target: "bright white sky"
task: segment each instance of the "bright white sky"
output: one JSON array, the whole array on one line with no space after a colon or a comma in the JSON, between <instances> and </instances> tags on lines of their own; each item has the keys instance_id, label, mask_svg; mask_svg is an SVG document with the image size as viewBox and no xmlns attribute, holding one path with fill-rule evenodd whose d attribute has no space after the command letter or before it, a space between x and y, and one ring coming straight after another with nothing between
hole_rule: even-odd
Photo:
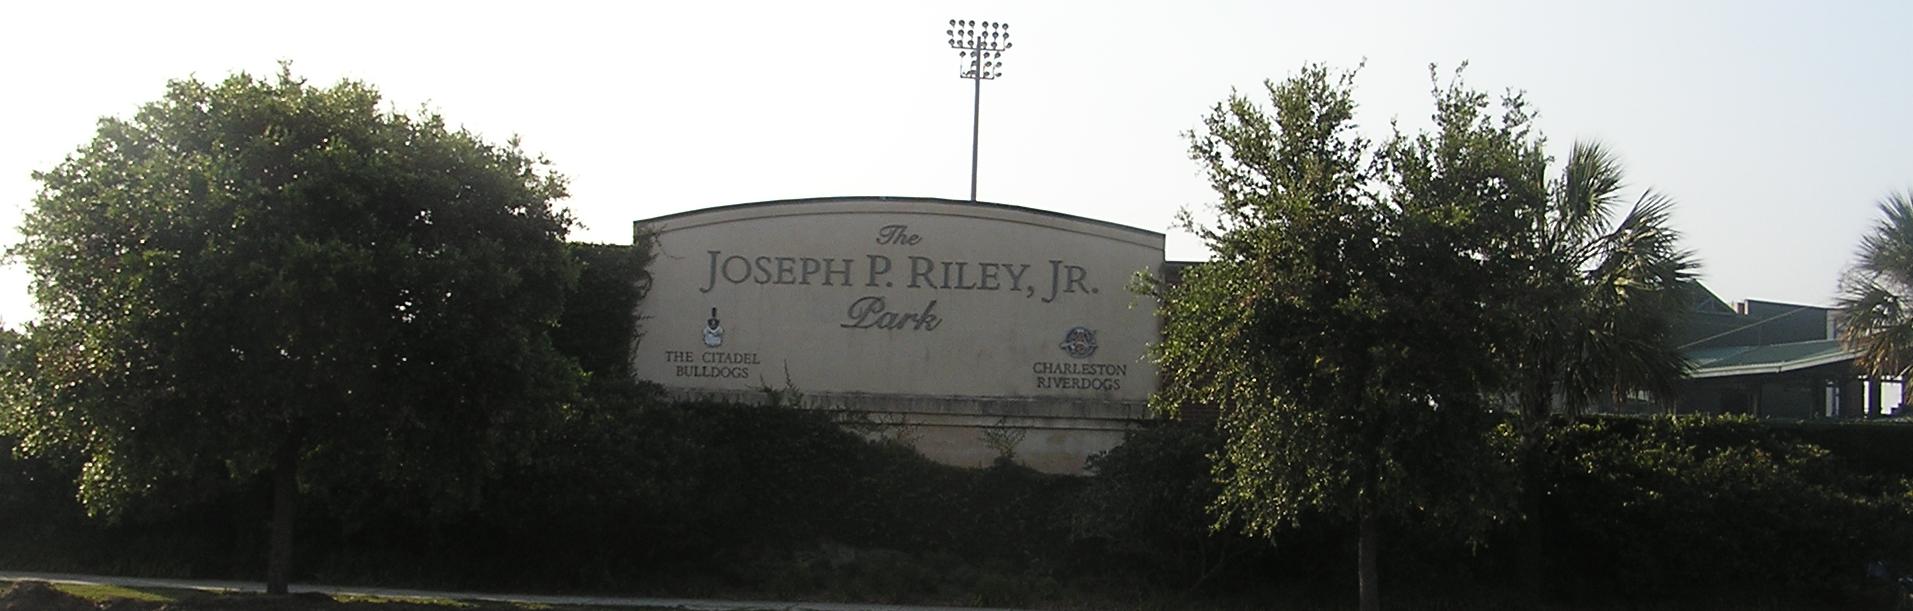
<instances>
[{"instance_id":1,"label":"bright white sky","mask_svg":"<svg viewBox=\"0 0 1913 611\"><path fill-rule=\"evenodd\" d=\"M951 17L1009 22L1013 35L1004 78L983 85L981 199L1090 217L1169 233L1170 259L1202 258L1197 240L1169 229L1176 210L1211 200L1181 136L1233 88L1250 92L1310 61L1350 68L1366 60L1357 91L1364 128L1382 136L1392 118L1418 130L1429 114L1427 65L1469 61L1468 82L1484 90L1525 89L1556 152L1575 139L1602 139L1624 157L1634 188L1653 187L1679 200L1675 221L1704 263L1703 280L1724 298L1829 304L1839 275L1888 192L1913 189L1913 52L1906 47L1913 2L1159 2L365 2L345 2L21 2L0 6L0 213L0 242L14 243L19 219L38 187L29 172L50 168L92 136L97 117L129 116L173 78L220 79L237 70L269 76L283 58L316 84L352 77L377 85L400 110L427 106L497 142L516 134L573 179L569 207L583 224L573 239L627 244L632 220L697 208L772 199L848 195L968 197L972 89L943 33ZM14 326L32 316L25 271L11 264L0 275L0 318Z\"/></svg>"}]
</instances>

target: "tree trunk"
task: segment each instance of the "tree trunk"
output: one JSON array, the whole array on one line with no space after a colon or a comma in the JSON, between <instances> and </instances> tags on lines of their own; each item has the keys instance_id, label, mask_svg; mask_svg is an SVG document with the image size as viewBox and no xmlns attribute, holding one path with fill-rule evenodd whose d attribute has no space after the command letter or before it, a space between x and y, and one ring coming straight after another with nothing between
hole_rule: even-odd
<instances>
[{"instance_id":1,"label":"tree trunk","mask_svg":"<svg viewBox=\"0 0 1913 611\"><path fill-rule=\"evenodd\" d=\"M1544 593L1547 576L1544 563L1546 519L1542 512L1545 496L1543 470L1541 464L1549 422L1554 384L1549 379L1537 379L1523 400L1523 409L1517 451L1520 490L1517 497L1518 510L1525 521L1517 535L1514 551L1518 560L1515 575L1519 586L1533 601L1539 601Z\"/></svg>"},{"instance_id":2,"label":"tree trunk","mask_svg":"<svg viewBox=\"0 0 1913 611\"><path fill-rule=\"evenodd\" d=\"M1364 504L1359 510L1358 540L1357 544L1358 554L1359 610L1364 611L1380 611L1379 587L1377 565L1379 531L1374 511Z\"/></svg>"},{"instance_id":3,"label":"tree trunk","mask_svg":"<svg viewBox=\"0 0 1913 611\"><path fill-rule=\"evenodd\" d=\"M1515 571L1519 586L1535 605L1546 596L1548 575L1546 570L1545 539L1549 525L1548 517L1544 514L1545 496L1543 470L1541 466L1542 446L1539 439L1524 440L1518 468L1521 479L1521 489L1518 494L1518 510L1526 521L1518 533L1515 545L1518 564Z\"/></svg>"},{"instance_id":4,"label":"tree trunk","mask_svg":"<svg viewBox=\"0 0 1913 611\"><path fill-rule=\"evenodd\" d=\"M298 463L298 442L289 440L276 453L273 474L273 511L270 526L266 588L268 594L281 595L287 594L291 569L295 510L297 501L296 474Z\"/></svg>"}]
</instances>

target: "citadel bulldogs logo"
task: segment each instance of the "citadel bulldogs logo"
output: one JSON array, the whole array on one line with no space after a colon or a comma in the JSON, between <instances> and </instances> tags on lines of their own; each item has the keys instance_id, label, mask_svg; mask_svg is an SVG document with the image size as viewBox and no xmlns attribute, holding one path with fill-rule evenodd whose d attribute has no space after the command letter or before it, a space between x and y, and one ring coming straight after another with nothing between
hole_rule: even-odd
<instances>
[{"instance_id":1,"label":"citadel bulldogs logo","mask_svg":"<svg viewBox=\"0 0 1913 611\"><path fill-rule=\"evenodd\" d=\"M717 316L717 308L711 308L711 316L703 330L703 344L709 348L717 348L723 345L724 331Z\"/></svg>"},{"instance_id":2,"label":"citadel bulldogs logo","mask_svg":"<svg viewBox=\"0 0 1913 611\"><path fill-rule=\"evenodd\" d=\"M1095 336L1095 332L1082 326L1078 326L1070 329L1066 332L1063 340L1059 347L1072 358L1085 359L1093 355L1098 347Z\"/></svg>"}]
</instances>

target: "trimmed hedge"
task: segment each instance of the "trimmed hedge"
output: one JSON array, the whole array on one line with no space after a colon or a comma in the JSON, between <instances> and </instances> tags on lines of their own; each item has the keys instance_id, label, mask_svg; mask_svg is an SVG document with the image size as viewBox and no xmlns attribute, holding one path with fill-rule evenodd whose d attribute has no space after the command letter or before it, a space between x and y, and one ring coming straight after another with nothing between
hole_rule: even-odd
<instances>
[{"instance_id":1,"label":"trimmed hedge","mask_svg":"<svg viewBox=\"0 0 1913 611\"><path fill-rule=\"evenodd\" d=\"M1742 418L1598 418L1557 427L1551 439L1546 540L1551 574L1562 592L1572 598L1611 596L1661 597L1690 592L1731 592L1799 596L1828 601L1851 600L1871 586L1865 579L1868 564L1881 563L1906 567L1913 544L1908 528L1913 514L1904 473L1882 457L1892 447L1906 448L1908 428L1895 426L1771 423ZM1830 449L1808 440L1838 440Z\"/></svg>"},{"instance_id":2,"label":"trimmed hedge","mask_svg":"<svg viewBox=\"0 0 1913 611\"><path fill-rule=\"evenodd\" d=\"M1043 474L1012 464L977 471L932 463L900 445L868 442L837 424L830 413L747 405L663 404L641 388L606 389L546 436L527 461L509 465L484 486L486 496L476 508L426 512L406 490L364 489L349 497L308 498L301 511L296 560L299 580L499 589L695 593L759 591L789 577L795 555L857 556L878 549L910 554L942 571L966 565L1034 579L1050 579L1058 570L1058 545L1068 546L1067 508L1083 480ZM21 570L89 571L186 577L257 578L264 564L265 487L251 486L171 514L115 525L88 520L72 497L73 471L40 461L0 460L0 543L0 567Z\"/></svg>"},{"instance_id":3,"label":"trimmed hedge","mask_svg":"<svg viewBox=\"0 0 1913 611\"><path fill-rule=\"evenodd\" d=\"M405 490L366 490L356 496L311 499L301 514L297 567L300 580L535 591L603 591L683 595L733 595L990 605L1187 606L1189 592L1223 605L1340 605L1354 588L1349 525L1319 519L1265 541L1214 530L1206 506L1215 493L1207 459L1221 438L1204 425L1165 422L1132 434L1128 443L1094 459L1092 477L1044 475L1008 463L977 471L934 464L897 444L869 442L840 426L830 413L757 406L664 403L642 386L602 383L530 456L496 473L477 507L423 511ZM1622 605L1632 601L1785 601L1816 606L1879 603L1882 585L1865 577L1868 564L1906 573L1913 547L1913 500L1894 450L1906 448L1907 426L1777 424L1740 419L1592 418L1557 424L1549 441L1544 541L1554 599ZM0 460L0 568L256 579L263 564L266 488L258 485L116 526L85 519L72 497L73 466L44 461ZM1415 524L1396 524L1385 541L1384 584L1398 600L1463 607L1522 600L1513 573L1515 524L1481 548L1432 543Z\"/></svg>"}]
</instances>

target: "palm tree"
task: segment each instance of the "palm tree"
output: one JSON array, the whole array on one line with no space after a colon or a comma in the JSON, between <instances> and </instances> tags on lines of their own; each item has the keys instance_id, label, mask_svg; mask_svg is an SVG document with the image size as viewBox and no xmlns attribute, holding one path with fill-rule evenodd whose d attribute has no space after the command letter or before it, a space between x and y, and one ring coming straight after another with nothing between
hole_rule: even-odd
<instances>
[{"instance_id":1,"label":"palm tree","mask_svg":"<svg viewBox=\"0 0 1913 611\"><path fill-rule=\"evenodd\" d=\"M1670 227L1671 199L1650 190L1642 194L1617 222L1613 216L1622 206L1623 171L1613 154L1597 142L1576 142L1558 178L1548 184L1548 197L1514 256L1524 281L1510 304L1519 340L1509 347L1509 367L1519 411L1523 489L1519 505L1531 523L1522 532L1517 553L1524 557L1522 581L1539 594L1544 583L1545 528L1542 448L1557 399L1572 414L1601 399L1617 401L1631 391L1644 390L1668 397L1689 366L1673 340L1673 326L1685 307L1685 288L1697 266L1691 253L1678 247L1678 233Z\"/></svg>"},{"instance_id":2,"label":"palm tree","mask_svg":"<svg viewBox=\"0 0 1913 611\"><path fill-rule=\"evenodd\" d=\"M1537 221L1527 290L1534 300L1520 305L1525 344L1517 347L1513 373L1522 414L1537 424L1552 412L1557 398L1571 414L1600 399L1617 400L1632 391L1650 391L1666 397L1689 367L1673 340L1673 327L1684 306L1683 287L1697 266L1691 252L1681 249L1668 216L1674 201L1661 194L1647 190L1616 223L1613 215L1622 205L1623 171L1612 153L1599 143L1576 142L1557 180L1551 182L1546 211Z\"/></svg>"},{"instance_id":3,"label":"palm tree","mask_svg":"<svg viewBox=\"0 0 1913 611\"><path fill-rule=\"evenodd\" d=\"M1878 204L1883 217L1861 242L1857 260L1841 279L1841 295L1838 305L1842 319L1840 337L1849 348L1859 353L1856 363L1869 374L1880 377L1904 378L1913 364L1913 312L1909 311L1909 300L1913 298L1913 190L1906 193L1891 193Z\"/></svg>"}]
</instances>

